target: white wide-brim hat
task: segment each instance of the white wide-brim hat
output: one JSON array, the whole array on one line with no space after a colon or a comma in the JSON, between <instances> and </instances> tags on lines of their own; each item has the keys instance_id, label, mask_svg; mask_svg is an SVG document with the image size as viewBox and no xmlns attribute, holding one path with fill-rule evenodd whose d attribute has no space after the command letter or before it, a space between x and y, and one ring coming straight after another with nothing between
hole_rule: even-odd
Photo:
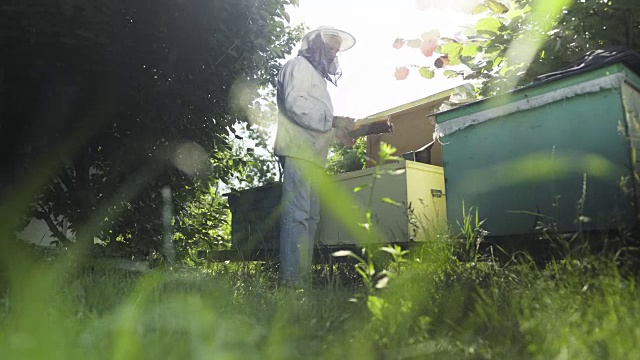
<instances>
[{"instance_id":1,"label":"white wide-brim hat","mask_svg":"<svg viewBox=\"0 0 640 360\"><path fill-rule=\"evenodd\" d=\"M351 48L355 45L356 41L355 37L346 31L340 30L330 26L321 26L305 34L304 38L310 39L320 32L323 36L328 35L335 35L340 37L342 41L341 42L340 52L345 51Z\"/></svg>"}]
</instances>

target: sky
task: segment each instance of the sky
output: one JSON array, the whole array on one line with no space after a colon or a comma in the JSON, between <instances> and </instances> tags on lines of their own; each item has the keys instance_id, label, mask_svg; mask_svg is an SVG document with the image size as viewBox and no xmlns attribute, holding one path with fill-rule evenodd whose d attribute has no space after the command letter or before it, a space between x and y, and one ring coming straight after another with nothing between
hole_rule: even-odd
<instances>
[{"instance_id":1,"label":"sky","mask_svg":"<svg viewBox=\"0 0 640 360\"><path fill-rule=\"evenodd\" d=\"M394 75L396 67L407 65L420 65L433 64L435 57L427 58L416 49L411 49L406 46L399 50L391 46L397 37L408 39L419 38L421 34L432 29L438 29L443 36L453 36L465 26L473 22L471 15L451 10L452 0L299 0L299 7L288 7L292 25L304 23L311 29L324 25L333 26L353 34L357 41L355 47L341 54L339 58L343 73L337 88L328 83L336 115L361 118L425 97L461 84L462 80L453 80L442 77L426 80L419 75L416 68L412 68L408 78L400 81L395 79ZM428 5L422 10L418 10L418 2ZM478 0L456 0L455 1L473 3ZM297 47L291 55L296 56Z\"/></svg>"}]
</instances>

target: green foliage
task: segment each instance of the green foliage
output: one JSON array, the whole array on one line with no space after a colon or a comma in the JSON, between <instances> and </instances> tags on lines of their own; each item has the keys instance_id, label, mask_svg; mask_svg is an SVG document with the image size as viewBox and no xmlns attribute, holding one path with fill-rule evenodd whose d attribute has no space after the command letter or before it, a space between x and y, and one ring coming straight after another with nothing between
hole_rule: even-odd
<instances>
[{"instance_id":1,"label":"green foliage","mask_svg":"<svg viewBox=\"0 0 640 360\"><path fill-rule=\"evenodd\" d=\"M483 63L477 62L471 68L473 72L470 78L479 78L486 79L484 93L489 94L499 93L508 90L507 81L522 72L516 85L523 85L531 82L536 76L557 70L568 65L590 50L599 49L608 46L625 46L631 49L640 49L640 23L637 18L629 15L639 12L640 8L618 1L605 2L594 0L586 1L576 1L564 9L557 21L549 28L542 26L543 22L540 18L546 10L542 9L538 12L525 2L514 3L510 12L504 15L505 29L495 39L479 43L489 50L482 53ZM508 50L511 44L526 36L542 39L529 63L520 63L518 57L512 60L508 58ZM499 71L500 77L491 75ZM614 24L625 24L625 26L619 26Z\"/></svg>"},{"instance_id":2,"label":"green foliage","mask_svg":"<svg viewBox=\"0 0 640 360\"><path fill-rule=\"evenodd\" d=\"M288 27L285 6L295 2L286 0L249 1L241 0L175 2L115 1L88 2L65 0L53 2L8 1L0 9L0 35L5 50L0 58L0 88L3 104L1 118L11 120L2 123L0 142L9 145L0 164L2 209L2 227L18 227L19 217L43 219L62 245L68 246L72 240L87 247L96 236L116 251L141 258L156 257L162 244L162 188L169 187L173 193L174 231L185 236L184 247L199 241L187 238L195 203L220 181L229 182L237 173L259 183L266 177L251 167L256 160L252 155L235 153L227 133L239 121L247 121L247 109L260 95L258 89L273 83L283 57L290 52L302 29ZM206 210L212 226L224 226L225 208ZM243 90L240 97L233 91L239 84ZM70 230L65 232L65 220Z\"/></svg>"},{"instance_id":3,"label":"green foliage","mask_svg":"<svg viewBox=\"0 0 640 360\"><path fill-rule=\"evenodd\" d=\"M480 17L473 25L466 27L461 37L440 39L436 53L448 56L449 65L465 64L470 71L462 72L439 66L436 59L436 68L444 68L443 73L446 77L455 77L464 74L465 79L477 81L484 96L499 94L529 83L537 76L558 70L577 60L588 51L609 46L623 46L629 49L640 49L640 6L636 1L622 0L602 1L598 0L566 1L539 0L535 1L513 0L487 0L470 11Z\"/></svg>"},{"instance_id":4,"label":"green foliage","mask_svg":"<svg viewBox=\"0 0 640 360\"><path fill-rule=\"evenodd\" d=\"M420 68L419 69L419 74L423 77L427 79L431 79L432 78L435 76L435 72L432 70L426 67L422 67Z\"/></svg>"},{"instance_id":5,"label":"green foliage","mask_svg":"<svg viewBox=\"0 0 640 360\"><path fill-rule=\"evenodd\" d=\"M486 0L486 5L491 12L497 14L503 14L508 12L509 8L503 4L498 1L492 0Z\"/></svg>"},{"instance_id":6,"label":"green foliage","mask_svg":"<svg viewBox=\"0 0 640 360\"><path fill-rule=\"evenodd\" d=\"M369 200L365 212L365 221L359 224L364 230L366 234L363 241L358 244L361 252L360 256L349 250L345 250L334 252L331 256L338 257L348 257L356 260L355 269L363 282L364 290L364 294L359 294L369 310L375 318L382 319L382 313L386 306L386 302L375 294L377 290L385 288L390 279L391 273L385 270L380 271L376 265L375 259L379 250L391 255L393 260L393 265L399 266L404 260L404 255L408 254L398 246L385 246L375 250L375 244L368 242L375 237L375 232L371 209L372 209L374 199L373 196L377 181L383 173L380 166L389 161L394 161L400 159L393 155L397 149L382 141L380 148L374 174L371 184L357 187L353 192L357 192L367 187L369 188ZM379 200L399 207L402 205L387 197Z\"/></svg>"},{"instance_id":7,"label":"green foliage","mask_svg":"<svg viewBox=\"0 0 640 360\"><path fill-rule=\"evenodd\" d=\"M221 196L216 188L210 187L208 192L204 192L202 188L199 188L199 192L195 199L188 203L185 213L179 217L174 217L174 227L178 221L180 230L172 236L176 247L178 258L188 260L192 264L198 264L200 260L198 257L198 250L219 250L229 248L231 242L230 235L231 231L230 224L230 213L226 199Z\"/></svg>"},{"instance_id":8,"label":"green foliage","mask_svg":"<svg viewBox=\"0 0 640 360\"><path fill-rule=\"evenodd\" d=\"M397 149L388 143L382 142L381 141L378 156L378 160L375 164L375 171L373 175L372 181L369 186L369 199L365 213L365 221L359 225L363 227L369 236L366 238L370 240L373 227L372 215L371 211L374 199L373 196L377 181L382 176L382 171L380 166L390 161L395 161L400 158L394 155ZM373 260L369 258L369 262ZM379 199L383 201L385 199ZM370 256L370 254L366 256Z\"/></svg>"},{"instance_id":9,"label":"green foliage","mask_svg":"<svg viewBox=\"0 0 640 360\"><path fill-rule=\"evenodd\" d=\"M350 148L346 148L341 143L337 142L331 145L330 154L327 163L326 170L329 175L332 175L349 172L364 169L366 162L365 151L366 153L366 138L362 137L357 139L354 145Z\"/></svg>"},{"instance_id":10,"label":"green foliage","mask_svg":"<svg viewBox=\"0 0 640 360\"><path fill-rule=\"evenodd\" d=\"M236 139L232 140L232 155L234 159L239 159L238 164L234 169L234 183L227 183L235 189L244 189L256 187L275 181L278 168L277 157L271 152L269 142L269 130L263 126L255 124L254 125L242 124L242 130L238 131L236 135L241 133L241 139Z\"/></svg>"},{"instance_id":11,"label":"green foliage","mask_svg":"<svg viewBox=\"0 0 640 360\"><path fill-rule=\"evenodd\" d=\"M473 212L473 207L467 210L463 201L462 210L463 223L458 225L461 231L460 235L464 241L464 249L462 253L463 260L473 262L477 262L480 256L480 246L484 239L486 232L481 228L486 219L480 220L479 217L478 208L475 209L475 215Z\"/></svg>"}]
</instances>

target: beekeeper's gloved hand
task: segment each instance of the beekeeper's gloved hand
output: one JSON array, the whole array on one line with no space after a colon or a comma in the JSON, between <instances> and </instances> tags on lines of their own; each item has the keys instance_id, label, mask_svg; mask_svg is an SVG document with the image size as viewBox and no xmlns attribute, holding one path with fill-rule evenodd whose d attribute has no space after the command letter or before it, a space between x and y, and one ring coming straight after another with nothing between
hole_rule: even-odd
<instances>
[{"instance_id":1,"label":"beekeeper's gloved hand","mask_svg":"<svg viewBox=\"0 0 640 360\"><path fill-rule=\"evenodd\" d=\"M333 126L336 130L336 136L339 141L346 147L352 147L355 143L355 139L351 138L347 133L355 128L355 119L347 117L338 116L334 116L333 121Z\"/></svg>"},{"instance_id":2,"label":"beekeeper's gloved hand","mask_svg":"<svg viewBox=\"0 0 640 360\"><path fill-rule=\"evenodd\" d=\"M339 130L344 129L348 132L349 131L353 130L355 127L355 119L348 117L338 116L334 116L333 119L333 127Z\"/></svg>"}]
</instances>

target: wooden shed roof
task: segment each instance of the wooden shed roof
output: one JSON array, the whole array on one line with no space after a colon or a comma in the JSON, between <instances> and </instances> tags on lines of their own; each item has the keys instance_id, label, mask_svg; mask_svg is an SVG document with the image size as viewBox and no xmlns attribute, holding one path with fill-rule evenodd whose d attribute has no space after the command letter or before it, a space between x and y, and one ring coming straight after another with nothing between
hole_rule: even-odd
<instances>
[{"instance_id":1,"label":"wooden shed roof","mask_svg":"<svg viewBox=\"0 0 640 360\"><path fill-rule=\"evenodd\" d=\"M454 87L437 93L396 107L368 116L360 120L363 124L375 122L388 119L393 116L394 116L413 111L426 107L430 107L447 98L455 91L457 87Z\"/></svg>"}]
</instances>

